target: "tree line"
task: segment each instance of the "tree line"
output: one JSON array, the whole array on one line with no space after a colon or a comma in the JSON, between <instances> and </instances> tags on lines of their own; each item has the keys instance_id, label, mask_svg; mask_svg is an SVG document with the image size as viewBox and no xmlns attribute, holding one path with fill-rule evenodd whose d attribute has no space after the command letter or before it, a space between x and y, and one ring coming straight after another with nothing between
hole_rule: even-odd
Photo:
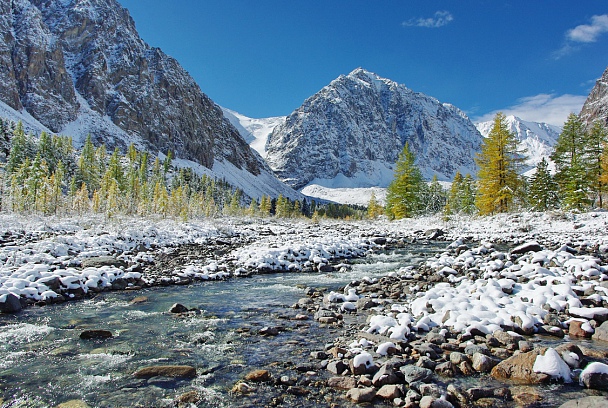
<instances>
[{"instance_id":1,"label":"tree line","mask_svg":"<svg viewBox=\"0 0 608 408\"><path fill-rule=\"evenodd\" d=\"M550 158L555 168L551 171L549 163L544 157L538 164L533 175L528 178L520 173L527 153L521 149L516 136L508 130L506 118L501 112L495 116L491 131L483 142L481 152L476 155L476 162L479 168L476 180L469 174L464 176L457 172L448 191L439 186L436 175L430 183L425 182L407 143L399 156L395 168L395 178L388 187L385 214L391 219L409 217L416 215L442 212L447 215L456 214L477 214L486 215L523 210L544 211L553 209L584 210L591 208L603 208L608 187L608 133L604 125L599 121L587 128L576 114L569 115ZM380 215L376 198L372 197L368 206L368 216L373 217Z\"/></svg>"},{"instance_id":2,"label":"tree line","mask_svg":"<svg viewBox=\"0 0 608 408\"><path fill-rule=\"evenodd\" d=\"M323 217L359 219L365 217L365 208L335 204L320 204L313 200L293 201L281 195L275 199L265 194L260 200L249 198L239 189L232 186L226 181L195 173L191 168L177 168L173 166L171 151L162 157L151 158L148 152L138 150L131 144L124 155L117 147L109 154L104 143L95 147L89 134L80 150L75 149L71 137L51 135L43 131L38 138L26 133L21 122L14 123L0 119L0 147L5 162L0 175L0 210L19 213L58 214L85 214L91 212L105 214L108 218L119 214L144 216L155 215L185 219L196 217L236 216L241 215L284 218L307 217L316 219Z\"/></svg>"}]
</instances>

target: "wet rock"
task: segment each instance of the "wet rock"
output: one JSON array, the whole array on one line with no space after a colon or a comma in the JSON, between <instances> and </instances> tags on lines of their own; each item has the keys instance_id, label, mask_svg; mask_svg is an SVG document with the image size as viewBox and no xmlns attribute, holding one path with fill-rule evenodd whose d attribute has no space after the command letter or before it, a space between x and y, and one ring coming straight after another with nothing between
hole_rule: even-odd
<instances>
[{"instance_id":1,"label":"wet rock","mask_svg":"<svg viewBox=\"0 0 608 408\"><path fill-rule=\"evenodd\" d=\"M169 365L167 366L153 366L142 368L136 371L133 375L137 378L150 378L158 376L168 377L175 378L192 378L196 377L196 370L194 367L185 365Z\"/></svg>"},{"instance_id":2,"label":"wet rock","mask_svg":"<svg viewBox=\"0 0 608 408\"><path fill-rule=\"evenodd\" d=\"M550 379L549 375L541 373L535 373L533 370L533 366L537 356L544 354L545 349L538 349L525 353L521 353L513 356L497 364L491 371L491 376L499 380L511 380L523 384L537 384L546 382Z\"/></svg>"},{"instance_id":3,"label":"wet rock","mask_svg":"<svg viewBox=\"0 0 608 408\"><path fill-rule=\"evenodd\" d=\"M351 389L347 392L346 397L354 402L358 403L365 402L371 402L374 398L376 396L376 392L375 388L371 387L364 388L355 388Z\"/></svg>"},{"instance_id":4,"label":"wet rock","mask_svg":"<svg viewBox=\"0 0 608 408\"><path fill-rule=\"evenodd\" d=\"M604 408L608 406L608 397L604 396L591 396L582 398L568 401L560 406L559 408Z\"/></svg>"},{"instance_id":5,"label":"wet rock","mask_svg":"<svg viewBox=\"0 0 608 408\"><path fill-rule=\"evenodd\" d=\"M349 390L356 387L357 383L356 379L352 377L347 377L342 376L338 377L332 377L327 380L327 386L337 389L345 390Z\"/></svg>"},{"instance_id":6,"label":"wet rock","mask_svg":"<svg viewBox=\"0 0 608 408\"><path fill-rule=\"evenodd\" d=\"M595 328L595 332L592 336L592 339L595 340L601 341L608 342L608 320L607 322L603 322L600 326Z\"/></svg>"},{"instance_id":7,"label":"wet rock","mask_svg":"<svg viewBox=\"0 0 608 408\"><path fill-rule=\"evenodd\" d=\"M87 408L91 407L84 401L80 400L71 400L64 402L56 406L56 408Z\"/></svg>"},{"instance_id":8,"label":"wet rock","mask_svg":"<svg viewBox=\"0 0 608 408\"><path fill-rule=\"evenodd\" d=\"M451 377L455 376L455 369L454 364L449 361L445 362L444 362L437 365L436 366L434 371L439 375L446 377Z\"/></svg>"},{"instance_id":9,"label":"wet rock","mask_svg":"<svg viewBox=\"0 0 608 408\"><path fill-rule=\"evenodd\" d=\"M420 381L425 382L432 378L434 372L429 369L415 366L416 365L405 365L400 368L401 373L404 375L404 379L406 383L410 384L414 382Z\"/></svg>"},{"instance_id":10,"label":"wet rock","mask_svg":"<svg viewBox=\"0 0 608 408\"><path fill-rule=\"evenodd\" d=\"M518 393L513 396L513 400L521 407L534 407L538 405L543 399L542 395L535 390L531 389L529 391Z\"/></svg>"},{"instance_id":11,"label":"wet rock","mask_svg":"<svg viewBox=\"0 0 608 408\"><path fill-rule=\"evenodd\" d=\"M195 404L201 401L203 399L202 398L199 392L194 390L185 393L181 395L176 398L176 402L184 404Z\"/></svg>"},{"instance_id":12,"label":"wet rock","mask_svg":"<svg viewBox=\"0 0 608 408\"><path fill-rule=\"evenodd\" d=\"M0 312L5 313L16 313L22 310L22 306L20 300L15 294L9 293L4 301L5 302L0 302Z\"/></svg>"},{"instance_id":13,"label":"wet rock","mask_svg":"<svg viewBox=\"0 0 608 408\"><path fill-rule=\"evenodd\" d=\"M477 371L477 372L486 373L490 372L494 366L498 365L498 360L492 358L481 353L475 353L472 358L472 365L473 369Z\"/></svg>"},{"instance_id":14,"label":"wet rock","mask_svg":"<svg viewBox=\"0 0 608 408\"><path fill-rule=\"evenodd\" d=\"M112 332L107 330L104 330L94 329L92 330L85 330L80 334L80 338L83 339L88 340L92 339L95 340L112 338L113 336Z\"/></svg>"},{"instance_id":15,"label":"wet rock","mask_svg":"<svg viewBox=\"0 0 608 408\"><path fill-rule=\"evenodd\" d=\"M347 349L340 347L332 347L327 351L335 358L341 358L345 357L349 353Z\"/></svg>"},{"instance_id":16,"label":"wet rock","mask_svg":"<svg viewBox=\"0 0 608 408\"><path fill-rule=\"evenodd\" d=\"M139 304L144 303L148 301L148 297L144 296L137 296L128 303L133 305L135 304Z\"/></svg>"},{"instance_id":17,"label":"wet rock","mask_svg":"<svg viewBox=\"0 0 608 408\"><path fill-rule=\"evenodd\" d=\"M416 345L414 346L414 350L418 352L421 356L426 356L433 360L439 359L438 358L438 352L441 353L441 349L438 347L430 343L422 343L424 344Z\"/></svg>"},{"instance_id":18,"label":"wet rock","mask_svg":"<svg viewBox=\"0 0 608 408\"><path fill-rule=\"evenodd\" d=\"M255 370L248 373L244 376L245 381L258 382L265 382L270 381L271 377L271 373L267 370L259 369L260 370Z\"/></svg>"},{"instance_id":19,"label":"wet rock","mask_svg":"<svg viewBox=\"0 0 608 408\"><path fill-rule=\"evenodd\" d=\"M437 398L430 396L423 396L419 404L419 408L454 408L453 404L446 400L445 399Z\"/></svg>"},{"instance_id":20,"label":"wet rock","mask_svg":"<svg viewBox=\"0 0 608 408\"><path fill-rule=\"evenodd\" d=\"M174 304L173 304L169 310L170 313L176 313L174 314L182 313L186 313L190 310L182 304L176 303Z\"/></svg>"},{"instance_id":21,"label":"wet rock","mask_svg":"<svg viewBox=\"0 0 608 408\"><path fill-rule=\"evenodd\" d=\"M244 394L248 394L254 392L255 388L248 384L243 382L239 382L232 388L231 392L236 393Z\"/></svg>"},{"instance_id":22,"label":"wet rock","mask_svg":"<svg viewBox=\"0 0 608 408\"><path fill-rule=\"evenodd\" d=\"M341 360L333 360L335 361L330 361L327 365L327 370L331 373L336 375L340 375L344 373L348 368L347 364L346 364Z\"/></svg>"},{"instance_id":23,"label":"wet rock","mask_svg":"<svg viewBox=\"0 0 608 408\"><path fill-rule=\"evenodd\" d=\"M258 334L262 336L268 336L266 337L277 336L279 333L279 329L276 327L263 327L263 328L259 330Z\"/></svg>"},{"instance_id":24,"label":"wet rock","mask_svg":"<svg viewBox=\"0 0 608 408\"><path fill-rule=\"evenodd\" d=\"M396 384L401 382L399 377L396 373L394 367L388 364L384 364L386 365L381 366L372 379L372 383L377 387L381 387L385 385L392 384Z\"/></svg>"},{"instance_id":25,"label":"wet rock","mask_svg":"<svg viewBox=\"0 0 608 408\"><path fill-rule=\"evenodd\" d=\"M517 255L524 254L528 252L538 252L542 250L543 249L541 245L537 242L535 241L531 241L526 243L525 243L518 246L512 249L510 253L513 255Z\"/></svg>"},{"instance_id":26,"label":"wet rock","mask_svg":"<svg viewBox=\"0 0 608 408\"><path fill-rule=\"evenodd\" d=\"M395 398L399 398L403 396L400 386L393 384L384 385L377 391L376 396L380 398L390 400L394 400Z\"/></svg>"}]
</instances>

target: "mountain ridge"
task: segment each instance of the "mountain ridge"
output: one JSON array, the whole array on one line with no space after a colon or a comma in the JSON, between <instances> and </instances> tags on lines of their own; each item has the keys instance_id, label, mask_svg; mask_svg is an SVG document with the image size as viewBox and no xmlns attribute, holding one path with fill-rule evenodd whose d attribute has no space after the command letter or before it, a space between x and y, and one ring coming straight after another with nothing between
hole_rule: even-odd
<instances>
[{"instance_id":1,"label":"mountain ridge","mask_svg":"<svg viewBox=\"0 0 608 408\"><path fill-rule=\"evenodd\" d=\"M266 193L275 196L281 194L296 198L299 194L273 178L272 172L263 159L254 152L225 117L222 111L200 88L175 59L163 53L159 48L151 47L139 36L129 12L115 0L13 0L0 3L0 35L5 41L0 43L0 99L4 104L2 111L11 119L26 119L31 129L73 136L76 145L82 144L87 134L91 133L94 143L124 149L133 142L138 149L163 154L171 151L185 162L198 163L216 177L226 179L245 191L260 191L259 187L242 184L242 180L263 175L267 183ZM232 173L223 173L229 168Z\"/></svg>"},{"instance_id":2,"label":"mountain ridge","mask_svg":"<svg viewBox=\"0 0 608 408\"><path fill-rule=\"evenodd\" d=\"M310 97L281 124L274 129L267 143L267 161L279 178L296 189L300 189L313 181L326 186L334 181L333 187L386 187L392 178L394 164L405 143L408 142L425 177L430 178L436 173L441 180L450 180L456 171L471 172L475 170L474 153L480 149L482 137L464 113L452 105L440 103L437 99L414 91L389 79L381 77L362 68L357 68L347 75L341 75Z\"/></svg>"}]
</instances>

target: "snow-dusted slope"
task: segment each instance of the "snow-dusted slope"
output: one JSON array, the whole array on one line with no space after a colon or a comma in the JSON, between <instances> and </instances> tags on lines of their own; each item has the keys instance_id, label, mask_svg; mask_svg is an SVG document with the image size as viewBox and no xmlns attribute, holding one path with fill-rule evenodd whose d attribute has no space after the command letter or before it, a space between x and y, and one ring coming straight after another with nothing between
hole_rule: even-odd
<instances>
[{"instance_id":1,"label":"snow-dusted slope","mask_svg":"<svg viewBox=\"0 0 608 408\"><path fill-rule=\"evenodd\" d=\"M90 133L95 143L124 149L131 143L154 154L172 152L180 159L199 164L216 177L221 178L243 189L248 196L259 197L261 192L275 196L278 190L291 198L301 197L298 193L282 185L261 157L251 149L215 103L203 93L192 77L171 57L145 43L138 34L131 16L116 0L13 0L0 2L0 75L0 114L9 119L24 121L29 132L49 131L74 137L76 146Z\"/></svg>"},{"instance_id":2,"label":"snow-dusted slope","mask_svg":"<svg viewBox=\"0 0 608 408\"><path fill-rule=\"evenodd\" d=\"M309 98L281 124L274 129L267 144L267 162L280 178L295 188L301 188L311 183L331 188L387 186L393 177L393 166L406 141L416 155L418 164L426 178L430 178L435 174L442 180L451 180L456 171L467 173L475 173L474 155L480 148L482 137L463 112L451 105L442 103L431 97L411 90L404 86L359 68L347 75L342 75L316 94Z\"/></svg>"},{"instance_id":3,"label":"snow-dusted slope","mask_svg":"<svg viewBox=\"0 0 608 408\"><path fill-rule=\"evenodd\" d=\"M510 132L514 133L520 142L520 147L526 150L527 159L526 164L528 170L535 167L539 163L543 157L548 158L552 152L554 147L561 132L561 127L542 123L526 121L511 115L506 117L506 121ZM493 125L493 121L481 122L476 124L478 130L484 137L488 136Z\"/></svg>"},{"instance_id":4,"label":"snow-dusted slope","mask_svg":"<svg viewBox=\"0 0 608 408\"><path fill-rule=\"evenodd\" d=\"M267 141L271 133L276 126L285 122L286 117L282 116L256 119L257 118L250 118L227 108L222 107L224 115L239 132L246 142L263 157L266 157L266 147Z\"/></svg>"}]
</instances>

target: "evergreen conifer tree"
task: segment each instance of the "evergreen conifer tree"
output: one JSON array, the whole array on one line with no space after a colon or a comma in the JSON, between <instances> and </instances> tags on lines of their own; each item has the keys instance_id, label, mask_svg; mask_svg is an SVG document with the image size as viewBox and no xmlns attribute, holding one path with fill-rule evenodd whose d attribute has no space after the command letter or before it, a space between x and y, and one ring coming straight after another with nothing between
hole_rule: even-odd
<instances>
[{"instance_id":1,"label":"evergreen conifer tree","mask_svg":"<svg viewBox=\"0 0 608 408\"><path fill-rule=\"evenodd\" d=\"M544 157L537 165L535 174L531 177L528 198L531 208L536 211L545 211L552 208L556 208L558 204L558 196L557 191L558 187L548 169L548 163Z\"/></svg>"},{"instance_id":2,"label":"evergreen conifer tree","mask_svg":"<svg viewBox=\"0 0 608 408\"><path fill-rule=\"evenodd\" d=\"M585 158L585 162L588 166L588 173L590 180L590 189L593 195L592 203L596 203L601 209L603 206L603 195L606 191L606 183L602 182L602 175L604 171L602 167L602 156L606 143L608 143L608 133L601 121L596 121L589 131L587 141L584 152Z\"/></svg>"},{"instance_id":3,"label":"evergreen conifer tree","mask_svg":"<svg viewBox=\"0 0 608 408\"><path fill-rule=\"evenodd\" d=\"M572 113L568 118L557 141L554 152L551 157L556 166L556 172L555 179L559 187L559 193L563 206L568 209L581 209L585 207L589 204L588 196L590 185L590 179L587 173L584 163L584 147L586 143L586 134L583 123L578 116Z\"/></svg>"},{"instance_id":4,"label":"evergreen conifer tree","mask_svg":"<svg viewBox=\"0 0 608 408\"><path fill-rule=\"evenodd\" d=\"M395 175L387 190L386 207L387 216L392 219L398 219L412 216L421 212L421 194L425 186L421 173L415 162L415 155L410 151L408 142L406 143L399 157L395 166Z\"/></svg>"}]
</instances>

